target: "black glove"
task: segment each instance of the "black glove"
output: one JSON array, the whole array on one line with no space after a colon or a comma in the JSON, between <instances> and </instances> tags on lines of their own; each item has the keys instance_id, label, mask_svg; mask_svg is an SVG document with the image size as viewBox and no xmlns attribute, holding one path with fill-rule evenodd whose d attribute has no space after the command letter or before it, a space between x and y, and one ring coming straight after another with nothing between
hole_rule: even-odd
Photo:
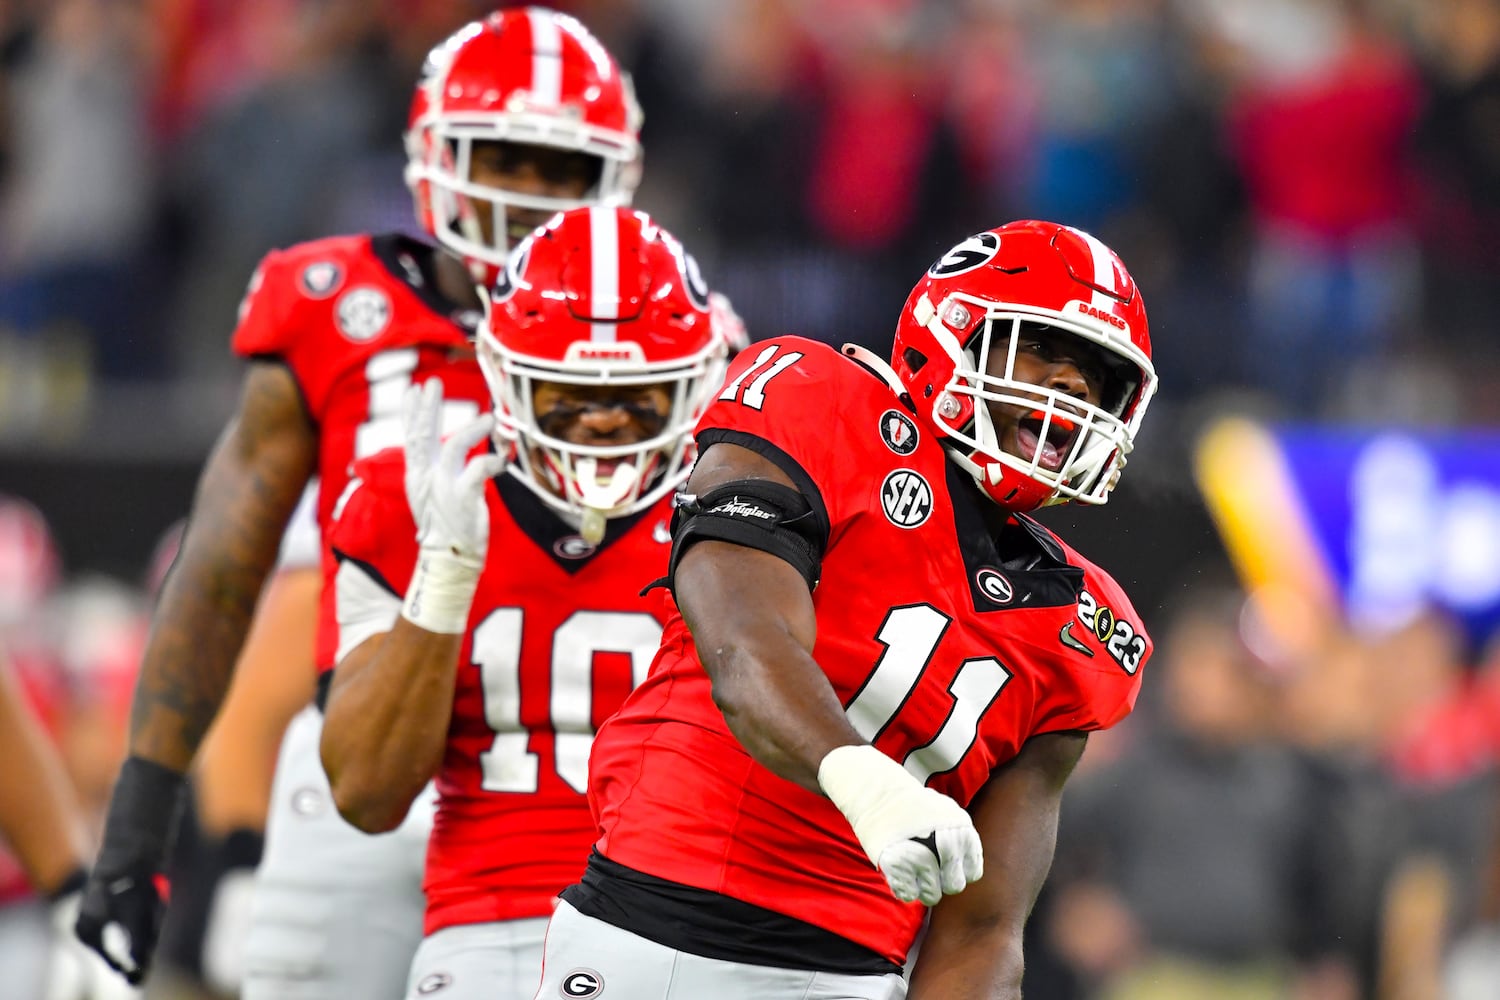
<instances>
[{"instance_id":1,"label":"black glove","mask_svg":"<svg viewBox=\"0 0 1500 1000\"><path fill-rule=\"evenodd\" d=\"M185 784L183 776L156 763L133 756L125 760L112 795L99 856L83 890L75 931L80 940L98 953L132 985L139 985L147 975L165 911L165 882L161 874L178 818Z\"/></svg>"}]
</instances>

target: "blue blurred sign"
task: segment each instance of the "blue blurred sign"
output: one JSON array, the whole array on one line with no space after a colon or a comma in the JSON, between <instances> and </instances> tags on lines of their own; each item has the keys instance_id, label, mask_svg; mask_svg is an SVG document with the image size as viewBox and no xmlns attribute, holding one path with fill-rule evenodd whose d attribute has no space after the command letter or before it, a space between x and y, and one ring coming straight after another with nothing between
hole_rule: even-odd
<instances>
[{"instance_id":1,"label":"blue blurred sign","mask_svg":"<svg viewBox=\"0 0 1500 1000\"><path fill-rule=\"evenodd\" d=\"M1448 609L1462 621L1476 642L1482 642L1500 627L1500 434L1474 431L1425 432L1336 430L1310 427L1280 427L1272 430L1292 478L1292 487L1354 624L1375 626L1403 621L1424 604Z\"/></svg>"}]
</instances>

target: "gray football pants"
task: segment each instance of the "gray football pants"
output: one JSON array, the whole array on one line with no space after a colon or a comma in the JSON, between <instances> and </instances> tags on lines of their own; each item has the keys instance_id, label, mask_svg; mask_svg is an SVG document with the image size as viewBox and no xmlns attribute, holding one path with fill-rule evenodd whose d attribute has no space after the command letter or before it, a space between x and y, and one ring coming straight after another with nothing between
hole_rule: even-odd
<instances>
[{"instance_id":1,"label":"gray football pants","mask_svg":"<svg viewBox=\"0 0 1500 1000\"><path fill-rule=\"evenodd\" d=\"M578 912L565 901L560 903L548 926L542 982L536 1000L741 1000L904 1000L907 985L900 975L852 975L782 969L706 958L674 950Z\"/></svg>"},{"instance_id":2,"label":"gray football pants","mask_svg":"<svg viewBox=\"0 0 1500 1000\"><path fill-rule=\"evenodd\" d=\"M404 995L412 958L421 940L425 904L421 882L435 799L432 786L416 801L403 825L391 833L369 836L346 823L337 813L318 752L323 716L313 707L295 717L284 738L274 779L264 858L256 873L249 931L245 939L243 1000L400 1000Z\"/></svg>"}]
</instances>

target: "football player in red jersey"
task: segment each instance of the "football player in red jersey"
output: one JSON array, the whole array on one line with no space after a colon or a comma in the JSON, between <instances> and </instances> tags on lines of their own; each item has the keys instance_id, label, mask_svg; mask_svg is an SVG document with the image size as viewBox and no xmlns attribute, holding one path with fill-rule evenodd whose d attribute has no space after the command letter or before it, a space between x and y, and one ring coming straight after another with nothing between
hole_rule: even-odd
<instances>
[{"instance_id":1,"label":"football player in red jersey","mask_svg":"<svg viewBox=\"0 0 1500 1000\"><path fill-rule=\"evenodd\" d=\"M378 833L396 825L434 774L440 793L425 874L427 933L409 975L409 997L440 993L456 1000L528 1000L539 982L544 931L560 890L581 876L596 831L585 795L593 732L643 677L658 647L665 615L663 592L642 589L667 570L671 492L686 479L693 427L722 385L727 345L691 256L642 213L594 206L560 214L518 247L495 292L478 351L494 396L494 411L440 445L435 387L411 394L405 446L358 463L331 541L336 555L339 653L322 736L322 753L339 809L355 826Z\"/></svg>"},{"instance_id":2,"label":"football player in red jersey","mask_svg":"<svg viewBox=\"0 0 1500 1000\"><path fill-rule=\"evenodd\" d=\"M638 178L640 113L627 78L599 42L574 19L539 8L522 8L469 24L433 50L418 86L407 133L408 177L422 225L439 246L396 235L335 237L270 253L257 270L243 305L232 347L250 361L238 410L205 466L182 549L160 599L133 706L129 757L116 784L102 847L84 894L77 931L134 983L145 977L165 904L156 887L188 768L222 700L292 510L313 476L320 478L315 515L326 530L354 459L400 441L403 390L418 382L440 381L444 421L458 427L490 404L470 340L483 303L474 285L497 275L509 244L558 210L582 204L628 204ZM420 826L410 838L366 838L336 820L316 755L318 717L300 716L286 737L262 874L247 942L245 997L399 997L421 929ZM320 556L324 595L317 662L330 666L334 642L331 554L324 545ZM317 615L304 598L273 603L285 615ZM401 864L409 871L406 903L390 898L402 886Z\"/></svg>"},{"instance_id":3,"label":"football player in red jersey","mask_svg":"<svg viewBox=\"0 0 1500 1000\"><path fill-rule=\"evenodd\" d=\"M937 261L911 293L899 320L891 365L853 345L840 352L801 338L777 338L740 355L695 434L700 456L675 516L670 586L677 606L647 679L597 734L590 765L590 802L602 829L583 879L566 890L549 926L541 997L680 998L898 998L908 995L901 970L930 906L931 921L912 974L909 996L947 1000L1020 996L1022 927L1051 861L1061 791L1091 732L1114 724L1132 709L1150 642L1124 593L1109 576L1027 515L1043 503L1106 500L1156 386L1141 295L1117 256L1092 236L1064 226L1027 220L974 235Z\"/></svg>"}]
</instances>

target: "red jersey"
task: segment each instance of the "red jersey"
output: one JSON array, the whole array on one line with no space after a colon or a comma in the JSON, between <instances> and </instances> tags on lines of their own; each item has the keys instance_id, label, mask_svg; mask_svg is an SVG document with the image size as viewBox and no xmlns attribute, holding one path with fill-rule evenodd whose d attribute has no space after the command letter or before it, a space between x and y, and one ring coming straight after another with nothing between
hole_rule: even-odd
<instances>
[{"instance_id":1,"label":"red jersey","mask_svg":"<svg viewBox=\"0 0 1500 1000\"><path fill-rule=\"evenodd\" d=\"M241 357L277 359L292 373L319 438L317 523L326 537L335 504L346 486L353 460L402 443L401 404L407 387L438 376L445 384L444 430L450 432L491 406L490 396L475 359L470 339L479 311L455 307L437 292L434 274L435 247L407 237L395 235L334 237L268 253L257 268L241 307L231 347ZM318 668L331 669L336 638L331 580L335 567L325 536L322 552L324 584L317 643Z\"/></svg>"},{"instance_id":2,"label":"red jersey","mask_svg":"<svg viewBox=\"0 0 1500 1000\"><path fill-rule=\"evenodd\" d=\"M724 390L696 429L700 455L720 441L756 449L787 472L829 528L819 581L813 593L818 633L813 652L859 733L921 780L967 806L988 779L1038 733L1106 729L1131 711L1151 644L1126 596L1111 578L1028 517L1013 517L997 535L985 519L1005 520L879 375L822 344L784 337L740 354ZM832 802L775 775L752 759L727 729L681 615L673 614L649 676L596 738L589 795L603 832L597 848L609 860L649 875L727 896L835 933L899 964L903 963L925 911L897 901Z\"/></svg>"},{"instance_id":3,"label":"red jersey","mask_svg":"<svg viewBox=\"0 0 1500 1000\"><path fill-rule=\"evenodd\" d=\"M665 591L639 592L666 571L670 549L668 498L632 517L611 520L603 543L592 547L509 473L487 484L491 539L461 650L446 752L436 780L439 800L425 871L426 934L447 926L551 915L559 891L580 877L597 832L585 797L594 732L644 676L659 645L666 604ZM340 564L338 583L341 651L394 624L418 557L416 530L403 489L404 456L395 449L356 465L356 480L333 532L332 544Z\"/></svg>"}]
</instances>

